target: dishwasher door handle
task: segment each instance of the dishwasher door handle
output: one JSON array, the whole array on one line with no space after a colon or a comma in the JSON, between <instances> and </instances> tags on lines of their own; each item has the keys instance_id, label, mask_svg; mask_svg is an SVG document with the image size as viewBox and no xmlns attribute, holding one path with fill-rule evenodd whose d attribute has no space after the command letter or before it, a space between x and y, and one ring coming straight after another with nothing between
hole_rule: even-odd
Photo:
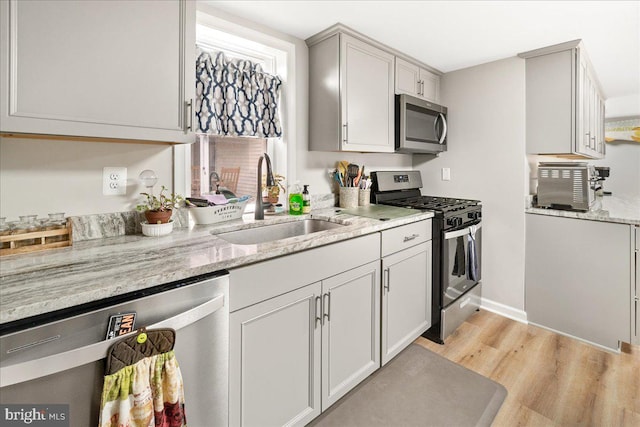
<instances>
[{"instance_id":1,"label":"dishwasher door handle","mask_svg":"<svg viewBox=\"0 0 640 427\"><path fill-rule=\"evenodd\" d=\"M108 349L118 340L112 339L102 341L82 347L24 362L19 362L11 365L0 367L0 388L28 381L90 363L106 358ZM147 329L166 328L171 328L177 331L197 321L214 313L224 306L224 295L221 294L213 299L186 311L146 327ZM134 331L117 338L135 335L138 331Z\"/></svg>"}]
</instances>

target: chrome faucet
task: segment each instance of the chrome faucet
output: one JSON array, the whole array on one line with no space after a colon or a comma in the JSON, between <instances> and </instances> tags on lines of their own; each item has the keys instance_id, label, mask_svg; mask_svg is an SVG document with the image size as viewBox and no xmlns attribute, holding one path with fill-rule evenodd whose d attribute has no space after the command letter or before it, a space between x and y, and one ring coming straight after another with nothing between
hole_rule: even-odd
<instances>
[{"instance_id":1,"label":"chrome faucet","mask_svg":"<svg viewBox=\"0 0 640 427\"><path fill-rule=\"evenodd\" d=\"M254 218L257 220L264 220L264 208L262 200L262 166L263 160L266 160L267 169L266 176L266 180L265 185L267 189L275 185L275 181L272 172L271 162L269 157L265 152L264 155L260 157L258 162L257 179L257 197L255 205L255 209Z\"/></svg>"}]
</instances>

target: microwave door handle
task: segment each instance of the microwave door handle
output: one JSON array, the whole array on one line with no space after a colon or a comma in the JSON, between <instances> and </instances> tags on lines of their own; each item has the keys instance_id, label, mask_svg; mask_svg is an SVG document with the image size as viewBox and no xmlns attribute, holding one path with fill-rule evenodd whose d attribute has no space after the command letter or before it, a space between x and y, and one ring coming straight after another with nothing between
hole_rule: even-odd
<instances>
[{"instance_id":1,"label":"microwave door handle","mask_svg":"<svg viewBox=\"0 0 640 427\"><path fill-rule=\"evenodd\" d=\"M443 130L439 140L439 144L442 145L447 135L448 128L447 127L446 117L441 113L439 113L438 118L440 118L442 120L443 126Z\"/></svg>"}]
</instances>

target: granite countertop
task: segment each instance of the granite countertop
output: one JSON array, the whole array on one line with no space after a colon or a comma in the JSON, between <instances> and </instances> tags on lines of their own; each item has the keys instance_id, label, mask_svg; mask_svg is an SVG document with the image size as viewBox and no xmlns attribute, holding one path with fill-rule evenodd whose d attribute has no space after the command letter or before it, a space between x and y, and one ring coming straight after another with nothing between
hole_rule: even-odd
<instances>
[{"instance_id":1,"label":"granite countertop","mask_svg":"<svg viewBox=\"0 0 640 427\"><path fill-rule=\"evenodd\" d=\"M597 221L621 223L636 225L640 225L640 197L636 196L603 196L597 198L593 208L587 212L579 212L553 209L535 208L531 207L524 210L528 213L562 217L582 219Z\"/></svg>"},{"instance_id":2,"label":"granite countertop","mask_svg":"<svg viewBox=\"0 0 640 427\"><path fill-rule=\"evenodd\" d=\"M174 281L257 262L387 229L433 217L432 213L397 208L383 207L388 210L397 209L391 219L383 221L375 217L356 216L353 209L347 214L336 208L321 209L299 217L283 215L268 217L263 221L255 221L251 215L246 215L241 219L218 224L193 226L175 229L170 235L159 237L147 237L140 234L77 242L71 247L27 254L6 256L0 263L0 324L14 321ZM306 218L323 219L343 224L339 228L273 242L251 245L233 245L212 234L276 223L301 220Z\"/></svg>"}]
</instances>

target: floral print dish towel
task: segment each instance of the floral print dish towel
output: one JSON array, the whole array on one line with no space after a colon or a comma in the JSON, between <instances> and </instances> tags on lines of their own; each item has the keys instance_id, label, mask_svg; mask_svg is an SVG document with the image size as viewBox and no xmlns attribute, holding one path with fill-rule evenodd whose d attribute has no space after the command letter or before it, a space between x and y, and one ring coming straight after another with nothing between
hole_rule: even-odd
<instances>
[{"instance_id":1,"label":"floral print dish towel","mask_svg":"<svg viewBox=\"0 0 640 427\"><path fill-rule=\"evenodd\" d=\"M182 376L173 350L167 352L147 357L131 365L125 366L115 373L105 376L101 404L99 427L187 427L184 406L184 394Z\"/></svg>"}]
</instances>

